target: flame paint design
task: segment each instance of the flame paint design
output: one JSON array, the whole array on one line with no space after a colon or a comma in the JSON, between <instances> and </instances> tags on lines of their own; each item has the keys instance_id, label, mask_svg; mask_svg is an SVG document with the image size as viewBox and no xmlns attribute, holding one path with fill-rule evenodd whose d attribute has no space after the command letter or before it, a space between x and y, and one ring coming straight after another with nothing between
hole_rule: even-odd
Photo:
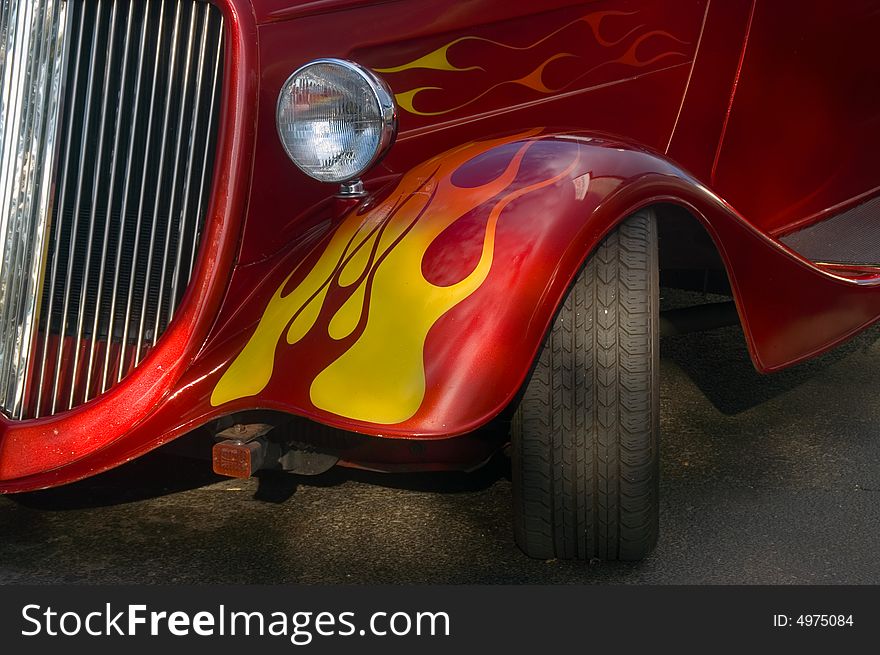
<instances>
[{"instance_id":1,"label":"flame paint design","mask_svg":"<svg viewBox=\"0 0 880 655\"><path fill-rule=\"evenodd\" d=\"M593 40L605 50L629 42L626 50L620 55L603 61L583 72L579 72L561 85L549 86L544 80L545 69L553 62L561 59L581 57L571 52L558 52L543 61L530 72L522 77L503 79L490 85L482 91L464 102L451 107L430 109L415 107L416 98L426 92L447 90L441 86L420 86L397 93L395 97L399 106L409 113L420 116L438 116L455 112L474 103L502 87L512 85L524 87L545 95L565 91L587 76L604 67L614 64L624 65L633 68L643 68L670 57L687 57L686 53L675 50L663 52L647 59L640 59L637 53L639 47L648 40L655 37L664 38L683 45L690 45L667 31L654 29L642 32L646 25L635 26L618 39L607 39L602 32L603 21L608 18L631 16L639 12L605 11L585 15L558 28L549 34L526 46L518 46L478 36L466 36L460 37L424 55L400 65L375 69L379 74L392 74L415 70L422 70L446 72L487 71L486 67L475 64L460 67L450 61L450 51L465 43L485 43L501 49L516 51L528 51L548 42L575 25L584 24L588 26Z\"/></svg>"},{"instance_id":2,"label":"flame paint design","mask_svg":"<svg viewBox=\"0 0 880 655\"><path fill-rule=\"evenodd\" d=\"M528 74L518 79L502 81L489 87L478 95L459 105L439 111L420 111L415 109L414 104L415 96L423 91L434 90L442 91L442 87L419 87L410 91L396 94L395 98L399 106L410 113L425 116L436 116L456 111L474 103L500 87L511 84L519 85L544 94L554 93L562 90L566 87L550 88L543 81L543 72L550 63L559 59L577 56L570 53L559 53L542 62L537 68Z\"/></svg>"},{"instance_id":3,"label":"flame paint design","mask_svg":"<svg viewBox=\"0 0 880 655\"><path fill-rule=\"evenodd\" d=\"M380 424L397 424L415 415L425 396L424 344L429 331L440 317L476 291L486 280L494 259L496 228L506 207L518 198L567 177L577 164L577 159L563 172L526 186L513 185L537 130L519 136L523 142L499 177L470 189L453 185L453 173L463 165L497 146L510 143L510 138L464 145L426 162L406 175L388 198L364 215L352 213L340 223L315 265L289 293L283 293L296 270L285 279L271 299L251 339L219 380L210 400L214 406L262 392L273 375L276 347L283 336L291 347L322 325L328 336L337 341L352 339L349 347L319 372L310 385L310 398L315 407L348 418ZM494 200L489 211L482 251L475 268L462 280L449 286L436 286L424 278L421 261L431 244L452 224L473 209ZM350 294L327 321L323 313L335 311L327 302L331 290L344 290Z\"/></svg>"}]
</instances>

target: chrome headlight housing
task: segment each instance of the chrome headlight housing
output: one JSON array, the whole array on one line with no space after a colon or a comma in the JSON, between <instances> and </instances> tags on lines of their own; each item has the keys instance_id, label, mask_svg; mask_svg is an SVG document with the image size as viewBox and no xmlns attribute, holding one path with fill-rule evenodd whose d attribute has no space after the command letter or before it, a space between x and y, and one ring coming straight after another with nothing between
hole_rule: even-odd
<instances>
[{"instance_id":1,"label":"chrome headlight housing","mask_svg":"<svg viewBox=\"0 0 880 655\"><path fill-rule=\"evenodd\" d=\"M355 180L383 157L393 143L397 130L397 112L392 93L386 83L371 71L355 63L339 59L320 59L311 62L295 71L284 84L279 95L276 114L278 132L285 151L298 168L318 181L340 183Z\"/></svg>"}]
</instances>

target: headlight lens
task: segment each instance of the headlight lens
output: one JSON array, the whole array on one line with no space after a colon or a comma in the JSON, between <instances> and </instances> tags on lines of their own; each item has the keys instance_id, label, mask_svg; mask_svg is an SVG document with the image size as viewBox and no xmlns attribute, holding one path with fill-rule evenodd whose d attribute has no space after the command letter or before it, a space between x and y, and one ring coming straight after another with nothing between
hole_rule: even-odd
<instances>
[{"instance_id":1,"label":"headlight lens","mask_svg":"<svg viewBox=\"0 0 880 655\"><path fill-rule=\"evenodd\" d=\"M397 114L392 95L386 84L372 72L352 62L336 59L320 59L312 62L295 71L283 85L278 101L276 118L281 141L289 157L307 175L324 182L345 182L355 179L372 166L387 152L396 135Z\"/></svg>"}]
</instances>

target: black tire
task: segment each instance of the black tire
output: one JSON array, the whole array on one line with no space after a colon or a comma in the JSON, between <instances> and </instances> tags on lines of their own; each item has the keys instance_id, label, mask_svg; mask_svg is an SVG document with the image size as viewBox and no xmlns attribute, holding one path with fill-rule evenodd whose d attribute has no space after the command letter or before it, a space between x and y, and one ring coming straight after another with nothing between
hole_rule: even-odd
<instances>
[{"instance_id":1,"label":"black tire","mask_svg":"<svg viewBox=\"0 0 880 655\"><path fill-rule=\"evenodd\" d=\"M638 560L649 554L657 541L659 506L659 340L659 276L656 220L651 210L638 211L611 233L590 257L573 284L549 332L511 425L516 542L527 555L540 559L602 560Z\"/></svg>"}]
</instances>

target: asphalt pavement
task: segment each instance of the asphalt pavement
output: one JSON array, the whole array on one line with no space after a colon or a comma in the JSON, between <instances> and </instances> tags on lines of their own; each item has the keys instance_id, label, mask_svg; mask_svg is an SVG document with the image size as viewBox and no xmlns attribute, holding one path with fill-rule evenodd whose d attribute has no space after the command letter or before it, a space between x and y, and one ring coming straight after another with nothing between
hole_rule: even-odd
<instances>
[{"instance_id":1,"label":"asphalt pavement","mask_svg":"<svg viewBox=\"0 0 880 655\"><path fill-rule=\"evenodd\" d=\"M0 498L0 583L727 583L880 583L880 407L877 390L880 373L880 329L873 329L823 358L765 378L753 371L739 327L662 340L662 534L655 554L639 564L579 563L531 560L517 551L511 533L509 463L503 455L473 474L384 475L338 469L313 479L274 472L243 481L215 478L209 464L159 451L109 473L64 488Z\"/></svg>"}]
</instances>

